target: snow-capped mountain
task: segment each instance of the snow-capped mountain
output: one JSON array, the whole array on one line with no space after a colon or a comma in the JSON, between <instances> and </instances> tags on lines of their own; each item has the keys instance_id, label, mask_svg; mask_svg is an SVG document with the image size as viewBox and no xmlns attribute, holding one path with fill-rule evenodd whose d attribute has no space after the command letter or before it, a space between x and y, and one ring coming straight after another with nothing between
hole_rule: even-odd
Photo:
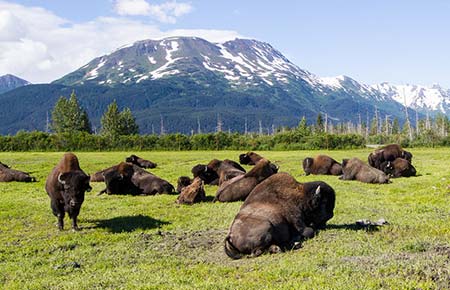
<instances>
[{"instance_id":1,"label":"snow-capped mountain","mask_svg":"<svg viewBox=\"0 0 450 290\"><path fill-rule=\"evenodd\" d=\"M138 83L147 80L154 80L172 76L186 76L195 77L194 73L203 72L211 72L221 76L234 86L252 86L263 82L271 86L281 83L289 83L289 81L302 79L312 85L317 85L317 80L315 76L293 64L278 51L273 48L270 44L254 40L238 39L221 43L212 43L196 37L173 37L160 40L144 40L121 48L110 54L95 59L78 70L56 81L56 83L73 84L92 82L109 85Z\"/></svg>"},{"instance_id":2,"label":"snow-capped mountain","mask_svg":"<svg viewBox=\"0 0 450 290\"><path fill-rule=\"evenodd\" d=\"M378 91L380 95L384 95L410 108L422 111L427 111L431 112L435 111L447 114L450 113L450 90L445 90L436 84L430 87L415 85L394 85L387 83L380 84L371 86Z\"/></svg>"},{"instance_id":3,"label":"snow-capped mountain","mask_svg":"<svg viewBox=\"0 0 450 290\"><path fill-rule=\"evenodd\" d=\"M15 76L10 74L5 74L7 75L0 76L0 93L3 93L14 89L23 86L28 85L31 83L27 81Z\"/></svg>"}]
</instances>

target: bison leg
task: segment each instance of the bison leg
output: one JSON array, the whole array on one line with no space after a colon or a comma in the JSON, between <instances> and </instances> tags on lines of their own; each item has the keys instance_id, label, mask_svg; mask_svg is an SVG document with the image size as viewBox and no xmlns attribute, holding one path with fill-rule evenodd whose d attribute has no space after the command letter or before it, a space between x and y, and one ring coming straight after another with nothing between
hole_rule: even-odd
<instances>
[{"instance_id":1,"label":"bison leg","mask_svg":"<svg viewBox=\"0 0 450 290\"><path fill-rule=\"evenodd\" d=\"M60 202L58 201L60 200L51 200L51 208L53 213L58 219L58 226L59 230L63 230L64 224L64 215L65 217L64 204Z\"/></svg>"}]
</instances>

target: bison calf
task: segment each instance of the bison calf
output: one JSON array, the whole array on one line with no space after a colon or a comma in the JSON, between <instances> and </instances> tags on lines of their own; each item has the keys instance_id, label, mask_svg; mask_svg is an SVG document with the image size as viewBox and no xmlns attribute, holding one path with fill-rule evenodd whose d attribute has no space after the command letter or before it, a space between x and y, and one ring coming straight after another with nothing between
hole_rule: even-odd
<instances>
[{"instance_id":1,"label":"bison calf","mask_svg":"<svg viewBox=\"0 0 450 290\"><path fill-rule=\"evenodd\" d=\"M58 228L63 231L65 213L67 212L72 220L72 227L74 230L78 230L77 219L85 196L85 192L92 189L89 183L90 177L82 171L79 165L79 162L75 154L66 152L61 160L53 169L47 178L45 188L51 200L51 208L53 213L58 219Z\"/></svg>"},{"instance_id":2,"label":"bison calf","mask_svg":"<svg viewBox=\"0 0 450 290\"><path fill-rule=\"evenodd\" d=\"M310 182L302 184L296 181L293 177L286 173L278 173L271 176L256 186L247 198L235 218L225 239L225 251L228 256L234 259L240 258L244 255L257 256L267 251L276 252L295 248L303 238L309 238L313 236L315 230L325 227L326 222L333 217L333 213L335 202L335 192L329 185L323 182Z\"/></svg>"},{"instance_id":3,"label":"bison calf","mask_svg":"<svg viewBox=\"0 0 450 290\"><path fill-rule=\"evenodd\" d=\"M206 197L203 185L203 181L198 177L196 177L189 185L182 187L182 188L176 202L180 204L191 204L199 202L207 200L206 199Z\"/></svg>"}]
</instances>

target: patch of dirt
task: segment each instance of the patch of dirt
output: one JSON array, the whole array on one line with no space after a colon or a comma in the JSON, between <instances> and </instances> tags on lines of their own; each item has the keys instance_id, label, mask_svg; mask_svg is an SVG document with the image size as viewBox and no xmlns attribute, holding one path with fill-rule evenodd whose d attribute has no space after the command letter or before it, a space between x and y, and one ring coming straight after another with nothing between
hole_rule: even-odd
<instances>
[{"instance_id":1,"label":"patch of dirt","mask_svg":"<svg viewBox=\"0 0 450 290\"><path fill-rule=\"evenodd\" d=\"M198 231L176 232L170 232L158 231L154 234L141 233L138 237L138 242L143 243L145 247L160 254L162 256L177 256L186 258L198 262L209 262L214 263L219 262L223 265L223 260L228 258L223 250L224 241L228 230L209 229L211 230Z\"/></svg>"}]
</instances>

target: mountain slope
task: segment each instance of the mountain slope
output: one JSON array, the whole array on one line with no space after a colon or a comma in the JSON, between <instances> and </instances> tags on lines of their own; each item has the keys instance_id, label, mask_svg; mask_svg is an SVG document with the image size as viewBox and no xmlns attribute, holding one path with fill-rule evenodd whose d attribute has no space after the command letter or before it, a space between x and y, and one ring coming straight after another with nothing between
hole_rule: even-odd
<instances>
[{"instance_id":1,"label":"mountain slope","mask_svg":"<svg viewBox=\"0 0 450 290\"><path fill-rule=\"evenodd\" d=\"M10 74L5 74L7 75L0 76L0 94L14 89L23 86L31 84L27 81L15 76Z\"/></svg>"},{"instance_id":2,"label":"mountain slope","mask_svg":"<svg viewBox=\"0 0 450 290\"><path fill-rule=\"evenodd\" d=\"M0 133L13 133L20 129L43 128L47 111L51 110L57 98L62 95L68 96L73 89L88 113L94 126L100 127L99 120L109 103L116 99L120 107L129 106L136 117L142 133L159 132L163 122L166 132L190 133L199 129L203 132L215 131L218 117L223 123L223 129L244 132L245 123L250 131L257 131L260 121L265 131L278 126L295 126L303 115L313 123L318 113L327 114L329 119L335 122L357 121L366 117L372 118L376 109L381 116L388 115L403 120L404 105L395 100L395 95L376 87L361 84L349 77L321 78L293 64L269 44L255 40L239 39L222 43L212 43L196 37L173 37L160 40L144 40L118 49L110 54L98 57L79 69L47 85L23 87L0 95L0 102L9 104L11 109L0 108Z\"/></svg>"}]
</instances>

